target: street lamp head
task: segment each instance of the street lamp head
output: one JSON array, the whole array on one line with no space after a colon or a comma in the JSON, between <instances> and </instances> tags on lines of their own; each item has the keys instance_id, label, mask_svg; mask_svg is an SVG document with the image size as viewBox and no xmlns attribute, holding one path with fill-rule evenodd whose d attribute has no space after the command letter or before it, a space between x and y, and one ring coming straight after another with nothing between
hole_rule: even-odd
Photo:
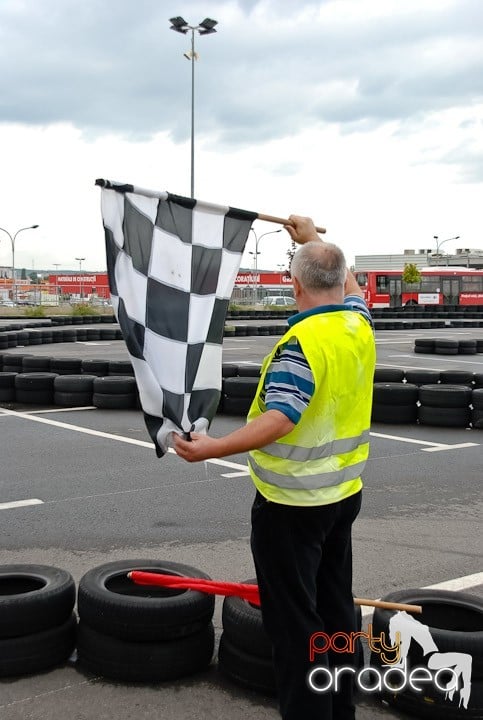
<instances>
[{"instance_id":1,"label":"street lamp head","mask_svg":"<svg viewBox=\"0 0 483 720\"><path fill-rule=\"evenodd\" d=\"M171 25L170 29L183 34L187 33L189 28L187 23L182 17L178 16L170 19Z\"/></svg>"},{"instance_id":2,"label":"street lamp head","mask_svg":"<svg viewBox=\"0 0 483 720\"><path fill-rule=\"evenodd\" d=\"M200 35L215 33L217 31L213 28L219 23L217 21L209 18L205 18L199 25L198 30ZM200 30L199 28L204 28Z\"/></svg>"},{"instance_id":3,"label":"street lamp head","mask_svg":"<svg viewBox=\"0 0 483 720\"><path fill-rule=\"evenodd\" d=\"M35 229L39 227L39 225L37 224L33 224L35 225L30 226L30 229Z\"/></svg>"}]
</instances>

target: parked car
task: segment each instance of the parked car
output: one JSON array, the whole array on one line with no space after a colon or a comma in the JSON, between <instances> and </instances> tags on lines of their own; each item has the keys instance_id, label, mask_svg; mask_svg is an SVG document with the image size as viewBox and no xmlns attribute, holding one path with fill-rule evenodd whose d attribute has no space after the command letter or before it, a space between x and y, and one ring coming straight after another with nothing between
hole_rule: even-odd
<instances>
[{"instance_id":1,"label":"parked car","mask_svg":"<svg viewBox=\"0 0 483 720\"><path fill-rule=\"evenodd\" d=\"M11 300L7 299L5 300L0 300L0 305L6 307L15 307L16 303Z\"/></svg>"},{"instance_id":2,"label":"parked car","mask_svg":"<svg viewBox=\"0 0 483 720\"><path fill-rule=\"evenodd\" d=\"M267 296L262 299L261 304L265 306L291 306L295 304L294 298L287 296Z\"/></svg>"}]
</instances>

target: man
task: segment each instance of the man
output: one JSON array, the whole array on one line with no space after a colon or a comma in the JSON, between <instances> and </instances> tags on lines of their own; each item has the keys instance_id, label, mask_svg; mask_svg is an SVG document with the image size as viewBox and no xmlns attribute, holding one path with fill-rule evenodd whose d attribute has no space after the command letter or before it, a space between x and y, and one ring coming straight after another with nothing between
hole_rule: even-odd
<instances>
[{"instance_id":1,"label":"man","mask_svg":"<svg viewBox=\"0 0 483 720\"><path fill-rule=\"evenodd\" d=\"M360 508L362 483L360 475L367 459L375 356L375 346L370 316L355 278L347 269L341 249L321 241L310 218L291 216L287 230L294 241L302 245L292 259L291 272L298 313L289 320L289 328L263 363L260 382L245 426L219 439L193 433L191 443L176 435L174 443L177 454L190 462L249 451L248 467L257 491L252 510L252 530L251 545L261 597L263 621L272 643L282 720L354 720L355 714L350 676L346 675L342 692L317 693L308 686L307 675L314 666L309 660L309 642L313 633L355 632L356 624L352 593L352 563L351 528ZM354 664L353 656L317 654L317 666Z\"/></svg>"}]
</instances>

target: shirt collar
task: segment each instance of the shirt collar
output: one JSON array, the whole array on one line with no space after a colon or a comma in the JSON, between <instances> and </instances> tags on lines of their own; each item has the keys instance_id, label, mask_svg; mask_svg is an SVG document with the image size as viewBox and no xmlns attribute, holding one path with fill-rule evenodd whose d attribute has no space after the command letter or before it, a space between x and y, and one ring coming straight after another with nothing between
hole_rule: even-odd
<instances>
[{"instance_id":1,"label":"shirt collar","mask_svg":"<svg viewBox=\"0 0 483 720\"><path fill-rule=\"evenodd\" d=\"M313 315L339 311L343 310L347 310L347 306L343 304L330 304L326 305L323 305L300 312L288 318L287 322L290 327L294 325L308 317Z\"/></svg>"}]
</instances>

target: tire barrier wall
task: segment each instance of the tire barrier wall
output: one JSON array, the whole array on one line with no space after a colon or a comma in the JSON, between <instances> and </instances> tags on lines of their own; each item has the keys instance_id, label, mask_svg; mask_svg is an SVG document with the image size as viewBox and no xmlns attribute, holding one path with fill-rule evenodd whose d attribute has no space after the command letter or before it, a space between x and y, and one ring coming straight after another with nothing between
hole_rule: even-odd
<instances>
[{"instance_id":1,"label":"tire barrier wall","mask_svg":"<svg viewBox=\"0 0 483 720\"><path fill-rule=\"evenodd\" d=\"M416 621L414 635L410 638L407 659L409 668L422 667L430 669L434 677L437 666L437 657L440 653L443 663L438 667L453 667L458 674L458 690L449 692L439 691L435 683L425 683L423 692L415 692L408 689L392 693L386 686L382 696L389 704L413 717L433 718L437 720L468 718L483 718L483 599L463 592L439 591L423 589L410 589L394 592L382 598L386 602L415 603L423 607L423 613L414 617ZM386 638L390 637L390 622L396 612L375 607L372 621L374 637L380 637L383 632ZM370 665L378 669L382 668L380 655L372 652L370 658ZM465 678L460 672L471 657L471 676ZM430 655L424 656L423 648L426 642L431 645ZM446 682L454 683L454 679L446 672ZM439 678L439 685L444 684L445 676ZM418 636L422 644L417 643Z\"/></svg>"},{"instance_id":2,"label":"tire barrier wall","mask_svg":"<svg viewBox=\"0 0 483 720\"><path fill-rule=\"evenodd\" d=\"M0 355L0 361L7 364L0 365L0 403L22 403L30 405L51 405L65 407L79 407L92 406L104 409L140 409L139 395L131 363L127 361L78 360L12 354ZM393 424L415 423L438 426L483 428L483 374L459 370L407 370L392 368L377 368L375 372L372 417L373 422ZM218 410L220 414L245 416L255 395L259 380L261 366L257 364L241 366L233 364L222 364L222 389ZM80 373L62 374L74 366L78 370L80 361ZM95 375L95 371L102 372L107 370L108 375ZM51 372L52 367L57 367L58 373Z\"/></svg>"},{"instance_id":3,"label":"tire barrier wall","mask_svg":"<svg viewBox=\"0 0 483 720\"><path fill-rule=\"evenodd\" d=\"M74 580L68 572L54 567L27 564L0 566L0 677L17 677L47 670L65 663L77 646L78 663L81 668L110 679L139 682L148 682L177 679L205 669L211 662L214 651L214 629L212 621L215 603L214 596L194 591L147 587L134 584L126 575L130 570L137 569L181 576L210 579L208 575L189 566L167 561L142 559L112 562L90 570L80 579L77 598L78 621L74 610L76 591Z\"/></svg>"},{"instance_id":4,"label":"tire barrier wall","mask_svg":"<svg viewBox=\"0 0 483 720\"><path fill-rule=\"evenodd\" d=\"M77 317L54 318L36 323L11 323L7 325L0 325L0 351L12 347L65 342L111 340L122 340L122 332L112 316L81 316ZM393 319L388 321L374 320L375 330L400 330L463 327L483 327L483 313L480 313L480 320L457 320L417 322ZM284 334L287 328L287 323L258 325L226 324L224 330L224 337L253 336L279 336ZM284 318L265 316L264 320L271 319L284 320ZM83 327L83 325L96 323L98 327Z\"/></svg>"},{"instance_id":5,"label":"tire barrier wall","mask_svg":"<svg viewBox=\"0 0 483 720\"><path fill-rule=\"evenodd\" d=\"M137 585L128 578L128 573L134 569L210 580L204 572L185 564L144 558L110 562L87 571L80 580L77 593L77 616L74 611L76 592L74 580L68 571L44 565L21 564L0 566L0 677L19 677L51 669L65 663L77 646L77 663L80 669L116 681L149 683L176 680L206 669L212 662L215 646L213 619L215 600L213 595L196 591ZM424 694L405 690L394 693L386 683L381 685L383 696L388 703L417 717L444 718L483 718L483 598L460 592L414 589L393 592L382 600L422 605L423 611L409 627L418 629L405 645L409 667L427 666L435 669L444 665L430 664L421 632L430 634L431 650L442 655L442 660L455 659L456 666L471 657L471 674L463 677L455 694L436 691L426 684ZM218 651L218 669L236 683L272 696L276 693L270 641L265 631L260 608L238 597L225 597L222 611L222 631ZM372 621L374 637L391 637L390 623L396 612L376 607ZM353 663L356 671L365 669L364 652L359 639ZM372 652L370 661L373 668L382 669L380 654ZM354 606L357 629L362 627L361 608Z\"/></svg>"}]
</instances>

